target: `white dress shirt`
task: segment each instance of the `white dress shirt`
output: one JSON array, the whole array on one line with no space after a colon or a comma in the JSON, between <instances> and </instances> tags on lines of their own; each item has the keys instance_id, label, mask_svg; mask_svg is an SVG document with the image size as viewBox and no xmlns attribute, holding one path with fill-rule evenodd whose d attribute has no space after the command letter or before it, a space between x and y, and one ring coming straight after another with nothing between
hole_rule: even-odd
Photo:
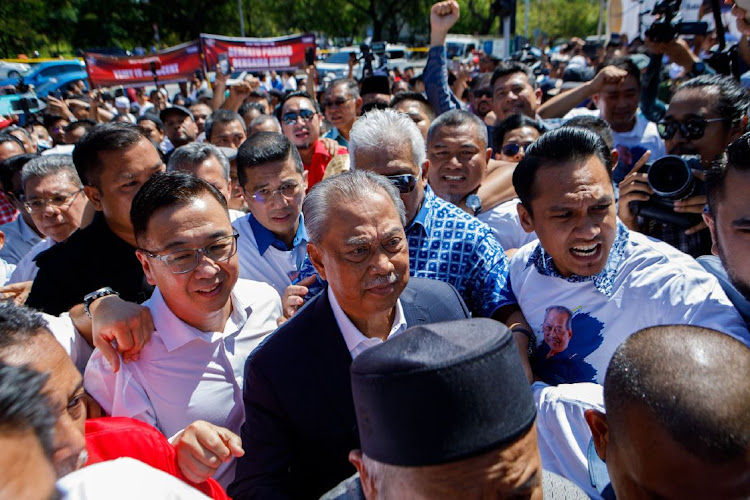
<instances>
[{"instance_id":1,"label":"white dress shirt","mask_svg":"<svg viewBox=\"0 0 750 500\"><path fill-rule=\"evenodd\" d=\"M38 255L55 245L57 243L51 238L47 238L35 244L23 257L18 263L9 280L8 283L9 284L34 280L39 270L35 260Z\"/></svg>"},{"instance_id":2,"label":"white dress shirt","mask_svg":"<svg viewBox=\"0 0 750 500\"><path fill-rule=\"evenodd\" d=\"M126 457L90 465L69 474L58 480L57 485L63 500L97 500L105 498L109 500L130 500L135 498L169 500L209 500L209 497L177 478L132 458Z\"/></svg>"},{"instance_id":3,"label":"white dress shirt","mask_svg":"<svg viewBox=\"0 0 750 500\"><path fill-rule=\"evenodd\" d=\"M351 356L353 360L360 354L371 347L383 343L381 339L376 337L370 338L361 333L348 317L339 304L331 288L329 286L327 291L335 319L344 339ZM401 302L397 298L396 309L392 326L387 339L403 332L408 327L405 319Z\"/></svg>"},{"instance_id":4,"label":"white dress shirt","mask_svg":"<svg viewBox=\"0 0 750 500\"><path fill-rule=\"evenodd\" d=\"M155 328L151 340L143 349L137 362L122 365L117 373L113 373L109 364L98 349L93 354L86 369L84 380L86 389L101 405L109 415L135 418L154 426L170 438L196 420L203 420L226 428L239 435L241 426L245 419L242 393L244 366L247 357L266 335L276 329L276 319L282 315L280 296L267 284L239 279L231 294L232 312L222 332L202 332L186 324L171 312L157 287L145 305L151 310ZM226 488L234 478L234 460L222 465L213 477Z\"/></svg>"}]
</instances>

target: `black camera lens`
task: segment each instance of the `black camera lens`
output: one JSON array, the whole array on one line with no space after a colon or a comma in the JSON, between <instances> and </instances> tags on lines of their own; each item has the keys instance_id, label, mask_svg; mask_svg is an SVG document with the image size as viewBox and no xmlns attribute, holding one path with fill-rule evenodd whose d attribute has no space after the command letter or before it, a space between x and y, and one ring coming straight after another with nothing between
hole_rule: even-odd
<instances>
[{"instance_id":1,"label":"black camera lens","mask_svg":"<svg viewBox=\"0 0 750 500\"><path fill-rule=\"evenodd\" d=\"M693 175L690 167L684 159L678 156L672 155L667 155L655 161L651 166L648 172L648 183L656 195L669 199L678 200L686 197L690 195L693 189Z\"/></svg>"}]
</instances>

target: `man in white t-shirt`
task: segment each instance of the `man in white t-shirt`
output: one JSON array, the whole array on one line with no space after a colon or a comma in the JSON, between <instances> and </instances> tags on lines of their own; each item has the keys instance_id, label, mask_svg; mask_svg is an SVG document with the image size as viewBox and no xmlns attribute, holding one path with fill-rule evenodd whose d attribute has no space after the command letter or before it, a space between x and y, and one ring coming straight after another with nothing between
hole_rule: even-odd
<instances>
[{"instance_id":1,"label":"man in white t-shirt","mask_svg":"<svg viewBox=\"0 0 750 500\"><path fill-rule=\"evenodd\" d=\"M240 235L238 246L240 265L240 277L265 282L274 287L280 296L297 276L300 267L306 257L308 240L301 209L307 186L307 175L297 150L283 134L270 132L259 132L246 140L239 149L237 159L237 173L250 213L234 222L234 227Z\"/></svg>"},{"instance_id":2,"label":"man in white t-shirt","mask_svg":"<svg viewBox=\"0 0 750 500\"><path fill-rule=\"evenodd\" d=\"M549 118L562 116L564 120L583 115L591 115L600 117L606 121L612 129L615 144L620 160L614 172L614 179L617 183L627 175L646 150L651 150L650 162L666 155L665 144L659 135L656 124L647 120L638 110L641 89L640 80L640 70L630 58L619 58L606 63L593 79L568 92L563 93L544 104L539 111L542 117ZM599 109L573 108L590 97Z\"/></svg>"},{"instance_id":3,"label":"man in white t-shirt","mask_svg":"<svg viewBox=\"0 0 750 500\"><path fill-rule=\"evenodd\" d=\"M245 417L242 401L243 370L246 358L276 326L276 319L282 314L279 295L267 284L238 279L239 263L236 254L236 233L230 224L225 200L211 184L179 171L153 177L143 185L133 201L131 217L138 246L137 255L149 283L157 286L153 294L144 304L150 310L155 328L151 340L142 350L137 361L123 365L115 374L100 350L95 351L87 367L84 380L86 389L110 415L136 418L156 427L167 437L179 435L192 421L203 420L238 434ZM234 478L234 460L223 462L213 476L225 488Z\"/></svg>"},{"instance_id":4,"label":"man in white t-shirt","mask_svg":"<svg viewBox=\"0 0 750 500\"><path fill-rule=\"evenodd\" d=\"M547 383L602 382L607 364L618 345L631 334L645 327L667 324L693 324L722 331L750 345L750 336L743 321L715 279L690 257L663 243L629 230L616 218L614 193L611 181L611 154L601 137L590 131L575 127L563 127L543 135L528 150L514 172L513 183L520 199L519 216L526 231L536 231L539 241L530 243L520 249L510 263L510 286L533 332L529 332L532 370ZM572 315L566 342L553 342L557 353L547 356L551 351L543 328L554 326L547 316L549 310L566 311Z\"/></svg>"}]
</instances>

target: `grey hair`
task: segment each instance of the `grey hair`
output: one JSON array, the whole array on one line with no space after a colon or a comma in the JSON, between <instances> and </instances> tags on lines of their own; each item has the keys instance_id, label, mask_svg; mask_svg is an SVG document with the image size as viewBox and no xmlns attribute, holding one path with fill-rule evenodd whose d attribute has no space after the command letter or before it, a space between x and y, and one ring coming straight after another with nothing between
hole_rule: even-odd
<instances>
[{"instance_id":1,"label":"grey hair","mask_svg":"<svg viewBox=\"0 0 750 500\"><path fill-rule=\"evenodd\" d=\"M364 466L372 480L377 493L377 498L380 499L397 497L397 495L392 495L391 492L403 491L408 491L409 480L408 473L408 468L387 464L376 460L363 453L362 458Z\"/></svg>"},{"instance_id":2,"label":"grey hair","mask_svg":"<svg viewBox=\"0 0 750 500\"><path fill-rule=\"evenodd\" d=\"M202 163L211 157L215 157L221 165L224 178L228 181L230 180L230 163L228 159L218 147L206 142L202 143L192 142L176 149L170 157L167 167L167 172L192 170L192 168Z\"/></svg>"},{"instance_id":3,"label":"grey hair","mask_svg":"<svg viewBox=\"0 0 750 500\"><path fill-rule=\"evenodd\" d=\"M483 143L485 147L488 145L488 136L487 127L481 119L473 113L456 109L444 113L437 117L431 124L428 130L427 137L427 144L430 144L438 130L444 127L455 127L474 126L479 138Z\"/></svg>"},{"instance_id":4,"label":"grey hair","mask_svg":"<svg viewBox=\"0 0 750 500\"><path fill-rule=\"evenodd\" d=\"M346 91L350 98L355 99L360 98L359 88L357 82L353 80L342 78L338 78L340 79L333 80L328 86L325 91L326 96L334 89L338 86L345 85Z\"/></svg>"},{"instance_id":5,"label":"grey hair","mask_svg":"<svg viewBox=\"0 0 750 500\"><path fill-rule=\"evenodd\" d=\"M73 161L72 155L54 154L37 157L31 160L24 165L21 171L21 180L24 187L29 180L37 178L42 178L60 173L65 174L72 183L76 185L78 189L82 189L83 185L79 177Z\"/></svg>"},{"instance_id":6,"label":"grey hair","mask_svg":"<svg viewBox=\"0 0 750 500\"><path fill-rule=\"evenodd\" d=\"M404 205L395 186L384 177L369 171L349 171L324 180L316 184L307 195L303 203L302 209L305 220L305 225L310 242L319 244L327 230L330 217L335 217L330 208L333 201L345 200L355 204L370 197L379 190L385 191L396 207L402 226L406 222Z\"/></svg>"},{"instance_id":7,"label":"grey hair","mask_svg":"<svg viewBox=\"0 0 750 500\"><path fill-rule=\"evenodd\" d=\"M392 109L370 111L355 121L350 133L349 145L350 169L356 170L356 149L369 150L379 150L403 144L408 142L412 150L412 160L420 171L426 159L426 150L423 136L411 118Z\"/></svg>"}]
</instances>

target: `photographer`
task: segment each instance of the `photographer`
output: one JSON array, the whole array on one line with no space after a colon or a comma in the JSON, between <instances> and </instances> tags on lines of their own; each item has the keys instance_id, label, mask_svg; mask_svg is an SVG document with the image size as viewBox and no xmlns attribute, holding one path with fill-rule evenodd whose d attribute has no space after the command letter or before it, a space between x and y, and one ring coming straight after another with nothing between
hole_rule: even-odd
<instances>
[{"instance_id":1,"label":"photographer","mask_svg":"<svg viewBox=\"0 0 750 500\"><path fill-rule=\"evenodd\" d=\"M703 169L724 152L728 144L742 135L747 123L747 111L750 99L739 83L732 76L706 75L694 78L682 84L672 98L664 117L659 123L660 132L665 141L667 152L672 155L695 155L700 158L693 172L699 181L697 188L691 196L674 201L674 213L701 215L706 204L706 196L702 192ZM644 164L640 161L620 184L619 217L630 229L639 231L667 242L687 253L696 257L710 253L711 241L706 224L701 221L686 229L673 224L636 216L633 212L630 203L634 201L645 202L655 193L648 183L648 175L638 170Z\"/></svg>"}]
</instances>

